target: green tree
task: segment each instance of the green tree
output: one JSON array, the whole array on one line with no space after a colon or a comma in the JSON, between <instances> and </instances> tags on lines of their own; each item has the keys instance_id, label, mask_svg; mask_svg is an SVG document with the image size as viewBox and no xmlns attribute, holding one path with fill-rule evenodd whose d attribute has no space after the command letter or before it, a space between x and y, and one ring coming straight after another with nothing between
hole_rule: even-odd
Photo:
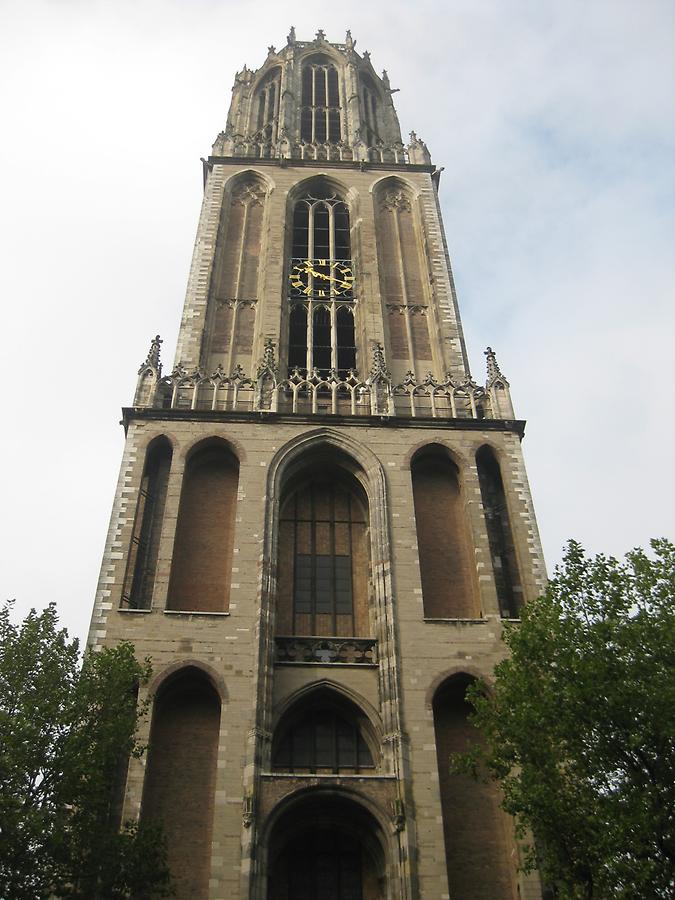
<instances>
[{"instance_id":1,"label":"green tree","mask_svg":"<svg viewBox=\"0 0 675 900\"><path fill-rule=\"evenodd\" d=\"M52 896L97 900L132 897L138 899L170 895L170 886L163 838L159 831L129 823L120 828L122 778L131 755L139 756L143 750L136 738L137 720L148 711L137 708L137 685L147 682L150 672L149 663L139 664L129 643L86 654L81 665L77 641L60 629L54 604L38 615L33 609L21 625L12 624L10 603L0 610L0 897L4 900L36 900Z\"/></svg>"},{"instance_id":2,"label":"green tree","mask_svg":"<svg viewBox=\"0 0 675 900\"><path fill-rule=\"evenodd\" d=\"M476 710L472 720L486 738L483 746L453 757L452 766L456 772L483 772L500 782L505 810L514 816L521 835L535 834L537 847L529 847L524 868L538 867L559 898L671 898L675 896L675 545L664 539L651 541L652 555L635 549L622 562L607 556L588 557L578 543L572 541L544 596L526 606L520 623L507 626L504 637L510 655L496 667L494 688L474 684L468 695Z\"/></svg>"}]
</instances>

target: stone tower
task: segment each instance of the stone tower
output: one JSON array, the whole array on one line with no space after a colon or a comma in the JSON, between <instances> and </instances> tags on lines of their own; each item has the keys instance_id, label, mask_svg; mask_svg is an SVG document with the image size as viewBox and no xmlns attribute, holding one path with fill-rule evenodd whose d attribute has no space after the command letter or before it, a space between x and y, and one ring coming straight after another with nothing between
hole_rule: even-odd
<instances>
[{"instance_id":1,"label":"stone tower","mask_svg":"<svg viewBox=\"0 0 675 900\"><path fill-rule=\"evenodd\" d=\"M329 42L321 30L312 41L297 41L293 28L282 50L271 47L261 68L237 72L228 120L204 165L204 198L173 369L163 373L157 337L140 369L133 406L124 410L126 443L90 634L91 646L130 640L154 665L148 759L129 761L123 816L164 822L172 867L181 900L409 900L539 898L538 880L517 874L517 844L492 788L449 775L447 756L476 737L467 721L466 685L476 677L487 679L501 654L501 625L542 589L545 570L521 451L524 423L514 416L508 383L488 347L486 382L479 385L469 370L438 203L439 173L422 139L403 143L386 71L379 75L348 32L343 44Z\"/></svg>"}]
</instances>

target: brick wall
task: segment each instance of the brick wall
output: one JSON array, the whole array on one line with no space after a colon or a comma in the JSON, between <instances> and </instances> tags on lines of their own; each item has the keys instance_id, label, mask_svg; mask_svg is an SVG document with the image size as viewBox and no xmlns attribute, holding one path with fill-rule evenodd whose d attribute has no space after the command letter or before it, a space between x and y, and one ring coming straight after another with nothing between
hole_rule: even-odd
<instances>
[{"instance_id":1,"label":"brick wall","mask_svg":"<svg viewBox=\"0 0 675 900\"><path fill-rule=\"evenodd\" d=\"M222 447L210 447L192 457L188 462L181 496L167 607L174 610L192 610L204 612L226 612L229 606L230 583L238 478L238 465L230 453Z\"/></svg>"},{"instance_id":2,"label":"brick wall","mask_svg":"<svg viewBox=\"0 0 675 900\"><path fill-rule=\"evenodd\" d=\"M480 738L468 719L471 707L463 700L467 679L456 678L439 690L434 705L434 721L450 896L455 900L508 900L517 896L513 879L514 866L512 853L515 849L510 831L510 823L499 807L499 794L495 784L478 782L469 776L451 775L450 770L450 754L467 749Z\"/></svg>"},{"instance_id":3,"label":"brick wall","mask_svg":"<svg viewBox=\"0 0 675 900\"><path fill-rule=\"evenodd\" d=\"M456 468L450 459L440 455L422 457L411 467L419 555L425 616L431 618L475 618L478 614L469 554L467 529L459 487Z\"/></svg>"},{"instance_id":4,"label":"brick wall","mask_svg":"<svg viewBox=\"0 0 675 900\"><path fill-rule=\"evenodd\" d=\"M194 900L208 895L211 860L211 846L217 752L219 735L220 703L216 694L203 676L194 670L187 670L185 674L171 683L156 702L152 725L149 755L142 809L142 819L160 821L164 827L168 849L168 860L175 883L177 900Z\"/></svg>"}]
</instances>

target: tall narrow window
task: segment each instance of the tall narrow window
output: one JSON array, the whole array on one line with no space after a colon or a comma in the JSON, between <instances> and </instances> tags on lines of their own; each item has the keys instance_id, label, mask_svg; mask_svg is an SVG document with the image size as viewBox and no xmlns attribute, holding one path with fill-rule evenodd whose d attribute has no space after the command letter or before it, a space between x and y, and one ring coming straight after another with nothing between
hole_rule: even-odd
<instances>
[{"instance_id":1,"label":"tall narrow window","mask_svg":"<svg viewBox=\"0 0 675 900\"><path fill-rule=\"evenodd\" d=\"M478 614L471 568L472 563L457 467L441 448L431 447L414 459L411 468L415 515L423 598L424 614L427 618L475 618Z\"/></svg>"},{"instance_id":2,"label":"tall narrow window","mask_svg":"<svg viewBox=\"0 0 675 900\"><path fill-rule=\"evenodd\" d=\"M280 90L280 70L275 68L265 76L257 90L257 130L265 140L274 141L277 136Z\"/></svg>"},{"instance_id":3,"label":"tall narrow window","mask_svg":"<svg viewBox=\"0 0 675 900\"><path fill-rule=\"evenodd\" d=\"M476 458L482 501L485 517L496 589L501 613L504 618L517 618L522 604L522 593L514 544L500 469L492 450L485 445L476 453Z\"/></svg>"},{"instance_id":4,"label":"tall narrow window","mask_svg":"<svg viewBox=\"0 0 675 900\"><path fill-rule=\"evenodd\" d=\"M302 374L311 374L316 369L320 375L327 376L333 369L343 379L356 366L354 277L350 252L350 229L348 208L345 202L328 190L317 188L297 201L294 210L292 256L290 264L290 302L288 359L290 372L297 368Z\"/></svg>"},{"instance_id":5,"label":"tall narrow window","mask_svg":"<svg viewBox=\"0 0 675 900\"><path fill-rule=\"evenodd\" d=\"M302 140L312 143L339 142L341 138L341 117L337 69L326 57L317 56L311 58L304 63L302 73L301 136Z\"/></svg>"},{"instance_id":6,"label":"tall narrow window","mask_svg":"<svg viewBox=\"0 0 675 900\"><path fill-rule=\"evenodd\" d=\"M213 276L209 300L209 318L204 337L203 359L208 373L213 372L219 364L231 375L238 363L248 373L251 368L251 356L258 289L259 262L262 248L264 211L266 200L266 186L258 176L251 173L236 179L231 191L226 197L221 213Z\"/></svg>"},{"instance_id":7,"label":"tall narrow window","mask_svg":"<svg viewBox=\"0 0 675 900\"><path fill-rule=\"evenodd\" d=\"M280 534L279 599L277 630L279 634L298 635L367 636L369 632L367 596L368 560L364 504L355 491L336 479L318 474L309 477L287 497L282 506Z\"/></svg>"},{"instance_id":8,"label":"tall narrow window","mask_svg":"<svg viewBox=\"0 0 675 900\"><path fill-rule=\"evenodd\" d=\"M205 612L223 612L228 611L238 482L238 462L222 442L215 442L198 450L188 459L182 488L167 605L169 609Z\"/></svg>"},{"instance_id":9,"label":"tall narrow window","mask_svg":"<svg viewBox=\"0 0 675 900\"><path fill-rule=\"evenodd\" d=\"M363 138L367 146L374 146L379 138L379 132L377 110L377 92L371 79L363 73L360 77L361 87L361 114Z\"/></svg>"},{"instance_id":10,"label":"tall narrow window","mask_svg":"<svg viewBox=\"0 0 675 900\"><path fill-rule=\"evenodd\" d=\"M156 574L159 554L159 546L172 454L171 446L162 438L153 443L148 451L141 483L122 599L122 606L134 609L150 609Z\"/></svg>"}]
</instances>

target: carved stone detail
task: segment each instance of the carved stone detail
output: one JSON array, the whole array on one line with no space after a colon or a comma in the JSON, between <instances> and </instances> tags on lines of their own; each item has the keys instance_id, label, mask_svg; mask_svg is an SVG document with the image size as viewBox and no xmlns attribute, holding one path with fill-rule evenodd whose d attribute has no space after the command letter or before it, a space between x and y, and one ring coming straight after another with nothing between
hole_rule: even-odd
<instances>
[{"instance_id":1,"label":"carved stone detail","mask_svg":"<svg viewBox=\"0 0 675 900\"><path fill-rule=\"evenodd\" d=\"M368 665L377 664L377 643L375 639L367 638L326 638L294 636L292 637L276 637L275 642L275 663L298 663Z\"/></svg>"}]
</instances>

